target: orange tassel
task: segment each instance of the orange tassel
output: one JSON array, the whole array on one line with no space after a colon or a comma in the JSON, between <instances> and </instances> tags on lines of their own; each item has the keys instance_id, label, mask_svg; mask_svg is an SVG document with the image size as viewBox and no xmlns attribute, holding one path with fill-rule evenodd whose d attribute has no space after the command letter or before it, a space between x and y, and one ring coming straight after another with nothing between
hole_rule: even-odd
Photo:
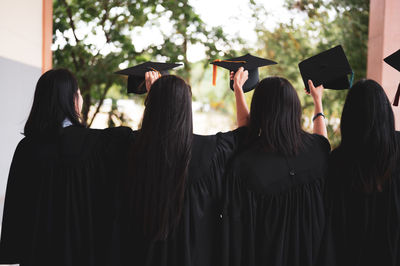
<instances>
[{"instance_id":1,"label":"orange tassel","mask_svg":"<svg viewBox=\"0 0 400 266\"><path fill-rule=\"evenodd\" d=\"M214 64L213 66L213 70L212 85L215 86L216 86L217 70L217 65ZM219 59L217 59L212 62L218 62L222 61Z\"/></svg>"},{"instance_id":2,"label":"orange tassel","mask_svg":"<svg viewBox=\"0 0 400 266\"><path fill-rule=\"evenodd\" d=\"M149 67L151 70L157 72L159 77L161 77L162 76L160 72L157 70L151 67Z\"/></svg>"},{"instance_id":3,"label":"orange tassel","mask_svg":"<svg viewBox=\"0 0 400 266\"><path fill-rule=\"evenodd\" d=\"M216 86L217 70L217 68L218 66L214 64L213 67L213 72L212 85L215 86ZM237 61L223 60L217 59L212 62L225 62L240 63L244 63L244 64L248 62L244 61Z\"/></svg>"}]
</instances>

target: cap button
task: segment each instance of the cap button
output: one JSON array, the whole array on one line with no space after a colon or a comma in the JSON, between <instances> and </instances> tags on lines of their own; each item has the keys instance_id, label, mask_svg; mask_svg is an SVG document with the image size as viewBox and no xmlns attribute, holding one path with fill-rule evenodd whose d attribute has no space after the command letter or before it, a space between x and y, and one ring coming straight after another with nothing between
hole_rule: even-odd
<instances>
[{"instance_id":1,"label":"cap button","mask_svg":"<svg viewBox=\"0 0 400 266\"><path fill-rule=\"evenodd\" d=\"M289 174L291 175L289 176L294 176L295 175L295 171L294 170L290 170Z\"/></svg>"}]
</instances>

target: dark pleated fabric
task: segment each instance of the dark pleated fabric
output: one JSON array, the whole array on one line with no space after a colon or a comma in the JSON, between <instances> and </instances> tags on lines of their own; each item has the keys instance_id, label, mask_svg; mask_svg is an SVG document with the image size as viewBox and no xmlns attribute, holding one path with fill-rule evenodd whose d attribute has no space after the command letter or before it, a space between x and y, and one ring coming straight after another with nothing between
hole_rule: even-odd
<instances>
[{"instance_id":1,"label":"dark pleated fabric","mask_svg":"<svg viewBox=\"0 0 400 266\"><path fill-rule=\"evenodd\" d=\"M225 170L225 166L237 147L244 129L240 128L234 131L208 136L193 135L192 157L189 166L189 173L187 178L184 204L180 224L169 235L165 241L146 241L138 222L133 220L130 215L131 207L125 204L128 200L122 200L122 207L115 226L114 253L111 260L110 265L174 266L214 266L221 265L221 247L221 200L222 178ZM120 195L126 199L129 195Z\"/></svg>"},{"instance_id":2,"label":"dark pleated fabric","mask_svg":"<svg viewBox=\"0 0 400 266\"><path fill-rule=\"evenodd\" d=\"M240 265L245 266L310 266L316 264L325 224L325 215L323 201L323 192L330 145L326 138L318 135L307 135L307 146L295 157L287 157L274 153L262 151L258 142L238 154L232 162L232 166L227 173L223 217L223 265L230 266Z\"/></svg>"},{"instance_id":3,"label":"dark pleated fabric","mask_svg":"<svg viewBox=\"0 0 400 266\"><path fill-rule=\"evenodd\" d=\"M112 201L114 197L115 187L114 177L120 175L121 165L126 165L126 144L131 136L131 130L125 127L103 130L95 130L72 126L64 129L59 137L26 137L19 143L14 155L8 179L3 217L0 247L0 263L11 264L18 263L22 266L33 265L59 265L63 266L90 265L104 265L104 261L111 238L112 218L114 211Z\"/></svg>"},{"instance_id":4,"label":"dark pleated fabric","mask_svg":"<svg viewBox=\"0 0 400 266\"><path fill-rule=\"evenodd\" d=\"M324 265L351 266L370 266L374 265L385 266L400 266L400 160L397 168L393 174L390 181L383 188L382 192L365 193L353 187L354 177L349 172L351 159L351 155L344 152L339 148L333 151L330 159L328 180L327 185L327 206L326 208L328 215L327 249L320 255ZM400 141L400 132L398 138Z\"/></svg>"}]
</instances>

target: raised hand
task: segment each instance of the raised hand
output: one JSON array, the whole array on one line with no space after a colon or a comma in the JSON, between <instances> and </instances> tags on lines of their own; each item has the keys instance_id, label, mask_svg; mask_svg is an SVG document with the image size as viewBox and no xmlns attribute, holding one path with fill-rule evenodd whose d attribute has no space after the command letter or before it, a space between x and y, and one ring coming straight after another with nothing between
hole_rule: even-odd
<instances>
[{"instance_id":1,"label":"raised hand","mask_svg":"<svg viewBox=\"0 0 400 266\"><path fill-rule=\"evenodd\" d=\"M308 80L308 84L310 92L308 92L305 88L305 92L313 97L314 102L317 102L322 101L322 97L324 88L322 84L316 87L314 85L312 81L313 80Z\"/></svg>"},{"instance_id":2,"label":"raised hand","mask_svg":"<svg viewBox=\"0 0 400 266\"><path fill-rule=\"evenodd\" d=\"M153 71L149 71L145 73L145 77L146 87L147 93L150 90L151 86L154 82L156 80L161 76L159 73L160 72Z\"/></svg>"},{"instance_id":3,"label":"raised hand","mask_svg":"<svg viewBox=\"0 0 400 266\"><path fill-rule=\"evenodd\" d=\"M235 91L238 89L242 90L242 88L245 82L247 81L248 77L248 72L246 69L245 71L243 67L240 67L237 71L236 73L231 72L230 78L234 81L234 83L233 87Z\"/></svg>"}]
</instances>

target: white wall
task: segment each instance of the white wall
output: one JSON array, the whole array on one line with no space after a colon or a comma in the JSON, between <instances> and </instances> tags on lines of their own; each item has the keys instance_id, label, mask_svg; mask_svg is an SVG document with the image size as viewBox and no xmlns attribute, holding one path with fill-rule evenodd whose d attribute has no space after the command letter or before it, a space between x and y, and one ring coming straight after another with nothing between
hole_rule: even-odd
<instances>
[{"instance_id":1,"label":"white wall","mask_svg":"<svg viewBox=\"0 0 400 266\"><path fill-rule=\"evenodd\" d=\"M35 85L41 74L42 60L42 0L0 0L0 98L0 219L2 215L4 196L10 164L16 146L22 137L21 133L32 103L33 96Z\"/></svg>"},{"instance_id":2,"label":"white wall","mask_svg":"<svg viewBox=\"0 0 400 266\"><path fill-rule=\"evenodd\" d=\"M0 0L0 34L1 38L0 49L0 56L22 63L40 68L42 67L42 0Z\"/></svg>"}]
</instances>

